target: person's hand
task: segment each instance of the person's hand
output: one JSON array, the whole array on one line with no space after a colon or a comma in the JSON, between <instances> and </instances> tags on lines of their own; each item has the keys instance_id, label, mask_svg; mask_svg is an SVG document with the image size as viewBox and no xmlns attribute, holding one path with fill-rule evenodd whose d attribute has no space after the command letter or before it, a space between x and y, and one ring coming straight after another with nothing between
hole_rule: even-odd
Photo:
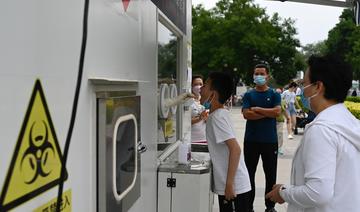
<instances>
[{"instance_id":1,"label":"person's hand","mask_svg":"<svg viewBox=\"0 0 360 212\"><path fill-rule=\"evenodd\" d=\"M280 193L279 192L282 185L283 184L277 184L273 186L273 190L266 194L265 198L271 200L271 201L276 203L283 204L285 202L280 195Z\"/></svg>"},{"instance_id":2,"label":"person's hand","mask_svg":"<svg viewBox=\"0 0 360 212\"><path fill-rule=\"evenodd\" d=\"M226 185L225 190L225 199L229 201L230 201L236 198L236 195L233 189L233 186L231 185Z\"/></svg>"},{"instance_id":3,"label":"person's hand","mask_svg":"<svg viewBox=\"0 0 360 212\"><path fill-rule=\"evenodd\" d=\"M206 121L207 120L209 115L208 111L204 110L200 115L200 119Z\"/></svg>"},{"instance_id":4,"label":"person's hand","mask_svg":"<svg viewBox=\"0 0 360 212\"><path fill-rule=\"evenodd\" d=\"M185 99L195 98L196 96L192 93L186 92L188 93L184 93L186 94L182 97Z\"/></svg>"}]
</instances>

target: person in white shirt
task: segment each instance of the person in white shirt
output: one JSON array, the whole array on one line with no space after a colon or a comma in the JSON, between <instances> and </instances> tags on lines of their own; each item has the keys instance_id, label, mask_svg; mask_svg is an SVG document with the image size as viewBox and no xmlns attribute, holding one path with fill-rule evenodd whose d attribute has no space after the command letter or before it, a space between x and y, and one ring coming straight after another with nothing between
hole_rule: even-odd
<instances>
[{"instance_id":1,"label":"person in white shirt","mask_svg":"<svg viewBox=\"0 0 360 212\"><path fill-rule=\"evenodd\" d=\"M300 96L301 94L301 88L299 87L297 87L295 92L296 96Z\"/></svg>"},{"instance_id":2,"label":"person in white shirt","mask_svg":"<svg viewBox=\"0 0 360 212\"><path fill-rule=\"evenodd\" d=\"M304 97L308 98L311 108L317 115L315 119L309 124L305 128L304 136L295 154L292 165L290 185L284 185L278 184L274 186L272 191L265 196L275 202L281 203L288 202L288 212L346 212L359 212L360 206L360 121L353 116L343 104L352 81L352 72L349 66L335 57L327 56L320 57L314 56L310 56L308 63L309 67L305 74L303 93Z\"/></svg>"},{"instance_id":3,"label":"person in white shirt","mask_svg":"<svg viewBox=\"0 0 360 212\"><path fill-rule=\"evenodd\" d=\"M244 160L243 154L241 154L241 148L235 136L235 131L231 121L229 111L224 108L224 104L231 96L233 89L233 79L228 75L221 72L212 72L201 89L201 101L205 107L210 107L210 113L206 125L206 134L213 171L214 191L218 196L220 212L247 212L250 210L249 201L251 186L248 172Z\"/></svg>"},{"instance_id":4,"label":"person in white shirt","mask_svg":"<svg viewBox=\"0 0 360 212\"><path fill-rule=\"evenodd\" d=\"M206 120L208 116L208 112L203 105L200 104L200 100L201 96L200 94L200 90L203 85L203 77L200 75L194 75L192 78L192 92L195 96L193 104L191 106L191 141L194 143L206 143L206 134L205 130L206 126Z\"/></svg>"},{"instance_id":5,"label":"person in white shirt","mask_svg":"<svg viewBox=\"0 0 360 212\"><path fill-rule=\"evenodd\" d=\"M300 107L297 101L295 91L298 86L295 82L291 82L287 91L286 89L281 95L282 98L285 102L285 111L286 121L287 125L288 139L293 139L293 133L296 127L296 109L295 104L299 109Z\"/></svg>"}]
</instances>

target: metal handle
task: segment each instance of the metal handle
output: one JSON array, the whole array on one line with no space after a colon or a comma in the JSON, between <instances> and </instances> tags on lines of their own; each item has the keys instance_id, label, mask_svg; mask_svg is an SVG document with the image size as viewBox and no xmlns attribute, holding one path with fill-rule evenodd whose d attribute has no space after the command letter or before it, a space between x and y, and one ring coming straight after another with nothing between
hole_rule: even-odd
<instances>
[{"instance_id":1,"label":"metal handle","mask_svg":"<svg viewBox=\"0 0 360 212\"><path fill-rule=\"evenodd\" d=\"M126 188L126 190L120 194L119 195L117 191L116 178L116 141L117 133L119 126L121 123L126 121L133 120L134 124L135 132L134 147L137 147L137 142L138 138L137 133L137 122L135 116L132 114L127 114L129 115L122 116L118 118L115 124L115 126L113 136L113 165L112 170L113 184L112 188L113 194L114 196L117 201L121 201L131 190L135 185L137 174L138 161L137 159L138 155L136 151L134 151L135 155L135 160L134 177L132 182L128 188Z\"/></svg>"},{"instance_id":2,"label":"metal handle","mask_svg":"<svg viewBox=\"0 0 360 212\"><path fill-rule=\"evenodd\" d=\"M143 153L147 151L147 146L141 142L139 142L138 145L137 149L139 153Z\"/></svg>"}]
</instances>

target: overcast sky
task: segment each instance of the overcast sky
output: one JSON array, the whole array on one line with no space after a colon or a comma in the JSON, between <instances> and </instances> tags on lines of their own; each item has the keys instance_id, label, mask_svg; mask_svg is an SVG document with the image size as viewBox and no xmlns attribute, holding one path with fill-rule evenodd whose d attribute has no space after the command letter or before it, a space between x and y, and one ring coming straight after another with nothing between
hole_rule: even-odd
<instances>
[{"instance_id":1,"label":"overcast sky","mask_svg":"<svg viewBox=\"0 0 360 212\"><path fill-rule=\"evenodd\" d=\"M289 2L283 2L263 0L255 0L255 3L259 4L262 8L267 8L266 10L267 14L271 15L275 12L278 12L281 17L286 18L291 18L295 20L295 26L298 31L298 37L302 45L312 43L327 39L328 31L334 27L338 23L338 19L342 12L343 8L315 5L306 4ZM192 0L193 6L202 3L207 10L214 7L217 0Z\"/></svg>"}]
</instances>

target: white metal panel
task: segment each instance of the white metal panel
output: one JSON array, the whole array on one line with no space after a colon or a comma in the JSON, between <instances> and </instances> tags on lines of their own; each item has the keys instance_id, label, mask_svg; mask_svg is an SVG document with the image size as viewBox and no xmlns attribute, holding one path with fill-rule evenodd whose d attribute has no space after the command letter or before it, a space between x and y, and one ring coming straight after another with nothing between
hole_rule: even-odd
<instances>
[{"instance_id":1,"label":"white metal panel","mask_svg":"<svg viewBox=\"0 0 360 212\"><path fill-rule=\"evenodd\" d=\"M172 212L181 212L185 211L190 212L201 212L210 210L210 173L200 174L187 174L173 173L173 178L177 179L176 180L176 187L172 189Z\"/></svg>"},{"instance_id":2,"label":"white metal panel","mask_svg":"<svg viewBox=\"0 0 360 212\"><path fill-rule=\"evenodd\" d=\"M69 177L65 184L64 191L72 188L72 211L95 211L96 199L96 171L95 167L96 155L96 99L93 86L88 83L87 79L91 77L103 77L144 81L150 82L139 83L139 93L142 97L141 118L141 126L146 126L141 129L142 141L148 147L148 151L142 155L141 196L130 211L156 211L156 196L154 192L157 188L156 162L157 120L157 102L155 97L157 89L157 44L156 29L157 23L156 8L150 0L131 0L128 9L128 13L124 13L122 6L122 1L104 0L95 0L90 2L88 42L86 53L84 73L78 108L77 117L70 147L67 168ZM0 127L2 131L0 138L4 142L0 142L0 148L3 152L0 156L0 187L3 184L27 107L36 78L40 79L44 89L46 99L62 151L67 133L71 112L80 52L83 8L83 1L53 1L33 0L25 1L13 0L0 2L0 25L2 26L0 40L0 83L2 104L0 106ZM17 211L29 211L47 202L57 195L57 187L46 192L16 208ZM192 14L190 9L187 14Z\"/></svg>"},{"instance_id":3,"label":"white metal panel","mask_svg":"<svg viewBox=\"0 0 360 212\"><path fill-rule=\"evenodd\" d=\"M158 195L157 193L158 199L157 198L158 204L158 212L170 212L171 210L171 188L167 187L167 179L172 177L170 172L159 172L158 175Z\"/></svg>"},{"instance_id":4,"label":"white metal panel","mask_svg":"<svg viewBox=\"0 0 360 212\"><path fill-rule=\"evenodd\" d=\"M0 46L0 97L2 101L0 112L1 140L7 142L0 142L1 153L0 158L0 187L2 188L14 151L15 146L35 82L38 77L41 81L50 113L61 148L63 147L68 127L71 109L72 99L75 87L75 78L77 71L81 41L81 29L83 5L83 1L41 1L37 0L23 1L13 0L15 1L1 1L0 6L0 23L1 27ZM16 211L28 211L37 207L55 197L58 189L53 188L16 208ZM89 193L89 186L83 187L79 186L83 193ZM89 204L83 204L83 211L89 210ZM82 202L89 203L89 195L85 196ZM72 188L71 183L66 183L65 190Z\"/></svg>"}]
</instances>

